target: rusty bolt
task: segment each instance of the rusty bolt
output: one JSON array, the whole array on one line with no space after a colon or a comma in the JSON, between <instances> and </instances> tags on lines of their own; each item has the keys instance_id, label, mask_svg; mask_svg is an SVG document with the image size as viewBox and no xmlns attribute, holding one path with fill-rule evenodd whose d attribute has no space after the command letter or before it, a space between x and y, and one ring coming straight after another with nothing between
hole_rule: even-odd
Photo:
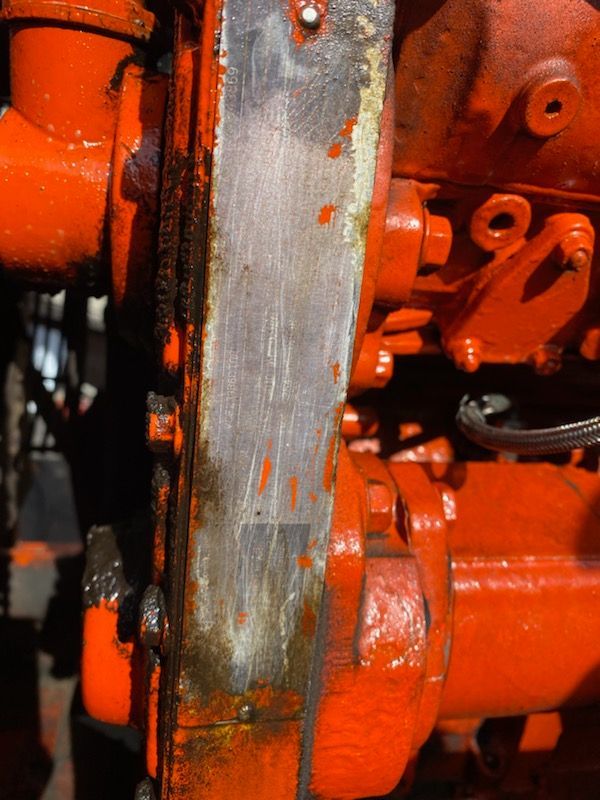
<instances>
[{"instance_id":1,"label":"rusty bolt","mask_svg":"<svg viewBox=\"0 0 600 800\"><path fill-rule=\"evenodd\" d=\"M146 778L137 785L135 791L134 800L156 800L156 796L154 790L152 782L150 778Z\"/></svg>"},{"instance_id":2,"label":"rusty bolt","mask_svg":"<svg viewBox=\"0 0 600 800\"><path fill-rule=\"evenodd\" d=\"M314 30L319 28L321 23L321 14L319 8L313 4L307 4L301 8L298 15L300 23L302 26L308 29Z\"/></svg>"},{"instance_id":3,"label":"rusty bolt","mask_svg":"<svg viewBox=\"0 0 600 800\"><path fill-rule=\"evenodd\" d=\"M552 375L559 371L562 365L562 357L560 349L555 346L549 345L543 345L538 347L530 357L529 360L537 375L547 376Z\"/></svg>"},{"instance_id":4,"label":"rusty bolt","mask_svg":"<svg viewBox=\"0 0 600 800\"><path fill-rule=\"evenodd\" d=\"M369 533L384 533L389 529L393 522L394 502L394 498L390 489L386 484L379 481L369 480L367 485L368 499L368 508L369 518L368 527Z\"/></svg>"},{"instance_id":5,"label":"rusty bolt","mask_svg":"<svg viewBox=\"0 0 600 800\"><path fill-rule=\"evenodd\" d=\"M162 591L157 585L150 585L145 590L140 604L139 615L139 640L145 647L158 649L163 655L167 649L169 630L169 624L166 609L165 599Z\"/></svg>"},{"instance_id":6,"label":"rusty bolt","mask_svg":"<svg viewBox=\"0 0 600 800\"><path fill-rule=\"evenodd\" d=\"M250 722L254 718L255 714L255 708L253 704L249 702L245 702L247 703L242 704L238 710L237 715L238 720L242 722Z\"/></svg>"},{"instance_id":7,"label":"rusty bolt","mask_svg":"<svg viewBox=\"0 0 600 800\"><path fill-rule=\"evenodd\" d=\"M181 449L182 435L179 419L179 410L175 399L150 392L147 398L147 413L146 417L147 441L150 450L158 455L178 455Z\"/></svg>"}]
</instances>

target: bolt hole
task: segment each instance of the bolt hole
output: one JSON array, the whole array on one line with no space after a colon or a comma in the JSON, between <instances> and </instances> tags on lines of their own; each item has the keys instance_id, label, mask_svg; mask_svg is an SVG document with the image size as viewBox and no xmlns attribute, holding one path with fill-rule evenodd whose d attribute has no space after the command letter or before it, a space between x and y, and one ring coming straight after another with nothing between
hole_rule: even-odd
<instances>
[{"instance_id":1,"label":"bolt hole","mask_svg":"<svg viewBox=\"0 0 600 800\"><path fill-rule=\"evenodd\" d=\"M494 216L490 221L488 225L489 230L495 232L500 232L509 230L515 226L515 220L513 215L505 211Z\"/></svg>"},{"instance_id":2,"label":"bolt hole","mask_svg":"<svg viewBox=\"0 0 600 800\"><path fill-rule=\"evenodd\" d=\"M545 115L548 117L556 117L562 110L562 103L559 99L555 99L547 103L545 110Z\"/></svg>"}]
</instances>

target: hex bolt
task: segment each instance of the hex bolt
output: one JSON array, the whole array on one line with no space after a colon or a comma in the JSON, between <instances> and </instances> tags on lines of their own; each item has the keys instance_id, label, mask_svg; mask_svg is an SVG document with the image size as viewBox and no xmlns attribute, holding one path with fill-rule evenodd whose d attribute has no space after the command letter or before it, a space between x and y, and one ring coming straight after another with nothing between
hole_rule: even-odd
<instances>
[{"instance_id":1,"label":"hex bolt","mask_svg":"<svg viewBox=\"0 0 600 800\"><path fill-rule=\"evenodd\" d=\"M157 585L150 585L145 590L140 604L138 632L139 640L145 647L158 649L162 654L166 653L168 643L169 625L166 609L166 603L162 590Z\"/></svg>"},{"instance_id":2,"label":"hex bolt","mask_svg":"<svg viewBox=\"0 0 600 800\"><path fill-rule=\"evenodd\" d=\"M146 436L149 449L157 455L178 455L181 448L182 434L179 422L179 408L174 398L150 392L147 398Z\"/></svg>"},{"instance_id":3,"label":"hex bolt","mask_svg":"<svg viewBox=\"0 0 600 800\"><path fill-rule=\"evenodd\" d=\"M156 796L154 790L153 784L150 778L146 778L136 785L134 800L156 800Z\"/></svg>"},{"instance_id":4,"label":"hex bolt","mask_svg":"<svg viewBox=\"0 0 600 800\"><path fill-rule=\"evenodd\" d=\"M452 245L453 239L453 234L451 225L449 220L444 217L430 214L428 210L424 208L424 235L421 256L421 265L427 265L440 267L445 265L448 259Z\"/></svg>"},{"instance_id":5,"label":"hex bolt","mask_svg":"<svg viewBox=\"0 0 600 800\"><path fill-rule=\"evenodd\" d=\"M301 25L306 28L312 30L319 29L321 22L321 15L320 11L316 5L310 4L302 7L299 12L299 20Z\"/></svg>"}]
</instances>

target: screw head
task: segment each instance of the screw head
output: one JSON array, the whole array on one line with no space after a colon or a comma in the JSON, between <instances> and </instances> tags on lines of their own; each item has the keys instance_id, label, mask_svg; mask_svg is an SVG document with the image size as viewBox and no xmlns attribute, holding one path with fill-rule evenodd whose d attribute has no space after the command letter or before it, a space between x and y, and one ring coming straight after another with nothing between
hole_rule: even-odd
<instances>
[{"instance_id":1,"label":"screw head","mask_svg":"<svg viewBox=\"0 0 600 800\"><path fill-rule=\"evenodd\" d=\"M238 720L242 722L250 722L254 718L255 712L255 708L253 704L248 702L240 706L237 713Z\"/></svg>"},{"instance_id":2,"label":"screw head","mask_svg":"<svg viewBox=\"0 0 600 800\"><path fill-rule=\"evenodd\" d=\"M321 14L319 10L315 5L309 4L301 8L299 12L299 20L301 25L306 28L313 30L319 28L321 21Z\"/></svg>"}]
</instances>

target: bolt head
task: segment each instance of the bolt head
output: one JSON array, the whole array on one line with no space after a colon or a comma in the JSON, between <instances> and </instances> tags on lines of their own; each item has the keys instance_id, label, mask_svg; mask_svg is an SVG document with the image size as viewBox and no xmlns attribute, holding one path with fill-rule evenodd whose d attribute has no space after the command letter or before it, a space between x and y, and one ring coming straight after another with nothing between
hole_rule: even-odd
<instances>
[{"instance_id":1,"label":"bolt head","mask_svg":"<svg viewBox=\"0 0 600 800\"><path fill-rule=\"evenodd\" d=\"M237 717L239 721L244 722L250 722L254 718L255 714L255 708L253 704L248 702L240 706L237 713Z\"/></svg>"},{"instance_id":2,"label":"bolt head","mask_svg":"<svg viewBox=\"0 0 600 800\"><path fill-rule=\"evenodd\" d=\"M301 25L306 28L313 30L319 28L321 21L321 13L317 6L310 4L302 7L299 12L299 20Z\"/></svg>"},{"instance_id":3,"label":"bolt head","mask_svg":"<svg viewBox=\"0 0 600 800\"><path fill-rule=\"evenodd\" d=\"M149 778L144 778L137 786L135 790L134 800L156 800L156 796L154 790L152 782Z\"/></svg>"},{"instance_id":4,"label":"bolt head","mask_svg":"<svg viewBox=\"0 0 600 800\"><path fill-rule=\"evenodd\" d=\"M593 242L585 231L576 230L568 233L558 244L553 253L554 259L559 268L566 271L573 271L577 272L585 270L590 266L593 255Z\"/></svg>"},{"instance_id":5,"label":"bolt head","mask_svg":"<svg viewBox=\"0 0 600 800\"><path fill-rule=\"evenodd\" d=\"M139 640L145 647L159 649L164 653L168 638L169 625L167 616L165 599L161 589L155 585L150 585L145 590L140 604L139 617Z\"/></svg>"}]
</instances>

